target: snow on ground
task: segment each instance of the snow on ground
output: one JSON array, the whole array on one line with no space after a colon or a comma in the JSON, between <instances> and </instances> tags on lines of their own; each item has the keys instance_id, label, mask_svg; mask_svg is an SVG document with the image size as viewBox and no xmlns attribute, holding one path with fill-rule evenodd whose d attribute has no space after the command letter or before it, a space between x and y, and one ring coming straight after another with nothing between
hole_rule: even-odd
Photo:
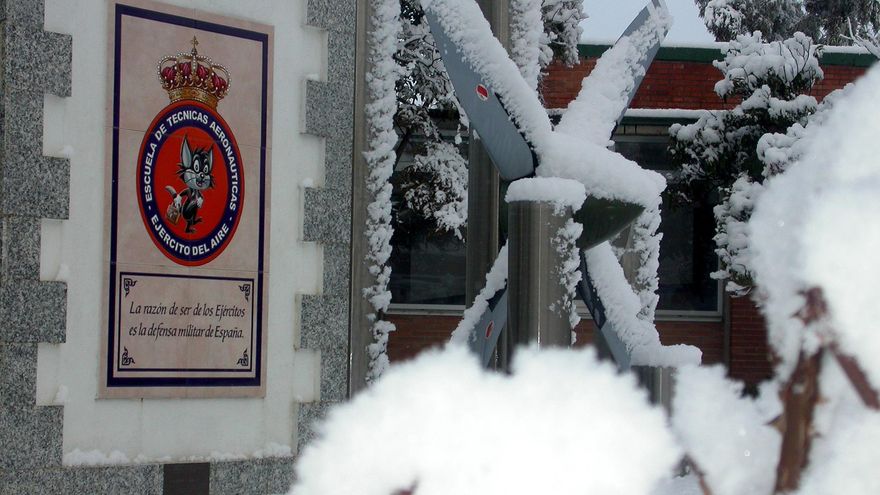
<instances>
[{"instance_id":1,"label":"snow on ground","mask_svg":"<svg viewBox=\"0 0 880 495\"><path fill-rule=\"evenodd\" d=\"M482 370L475 357L462 347L428 352L412 361L391 368L378 382L351 401L330 411L319 437L301 454L292 495L340 494L385 495L416 487L418 495L549 493L556 495L598 493L643 495L669 476L681 453L666 428L662 410L650 407L632 375L619 375L610 363L597 361L592 350L541 350L526 347L517 354L511 376Z\"/></svg>"}]
</instances>

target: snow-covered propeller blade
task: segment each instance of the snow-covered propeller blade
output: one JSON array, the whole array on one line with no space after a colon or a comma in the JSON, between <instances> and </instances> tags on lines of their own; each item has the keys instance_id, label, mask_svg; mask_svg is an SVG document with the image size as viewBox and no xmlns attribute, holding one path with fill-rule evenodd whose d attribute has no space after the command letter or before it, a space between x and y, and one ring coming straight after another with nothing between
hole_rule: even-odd
<instances>
[{"instance_id":1,"label":"snow-covered propeller blade","mask_svg":"<svg viewBox=\"0 0 880 495\"><path fill-rule=\"evenodd\" d=\"M533 175L537 162L533 151L484 77L470 66L464 59L460 50L451 39L431 10L425 10L426 17L461 107L465 110L472 128L476 130L484 146L500 174L506 180L512 180Z\"/></svg>"},{"instance_id":2,"label":"snow-covered propeller blade","mask_svg":"<svg viewBox=\"0 0 880 495\"><path fill-rule=\"evenodd\" d=\"M577 286L578 295L582 299L591 315L596 326L599 331L595 337L600 356L610 356L622 372L630 369L631 357L626 346L620 338L612 322L607 319L604 306L590 278L584 254L582 251L580 262L581 280Z\"/></svg>"},{"instance_id":3,"label":"snow-covered propeller blade","mask_svg":"<svg viewBox=\"0 0 880 495\"><path fill-rule=\"evenodd\" d=\"M559 132L583 137L596 144L606 146L614 129L618 125L636 94L643 79L672 23L668 10L663 0L652 0L635 18L612 47L603 53L592 72L584 81L578 97L570 103L555 129ZM584 128L590 131L583 136Z\"/></svg>"},{"instance_id":4,"label":"snow-covered propeller blade","mask_svg":"<svg viewBox=\"0 0 880 495\"><path fill-rule=\"evenodd\" d=\"M506 325L508 316L508 300L507 287L498 291L493 298L489 300L489 304L487 310L482 314L473 331L475 333L469 343L472 351L481 356L481 362L484 367L488 367L501 333L504 329Z\"/></svg>"}]
</instances>

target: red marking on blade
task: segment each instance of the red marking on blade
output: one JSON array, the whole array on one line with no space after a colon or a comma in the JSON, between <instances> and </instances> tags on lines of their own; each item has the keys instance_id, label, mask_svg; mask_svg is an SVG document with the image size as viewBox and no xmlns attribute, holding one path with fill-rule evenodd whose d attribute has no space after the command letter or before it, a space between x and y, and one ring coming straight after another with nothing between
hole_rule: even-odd
<instances>
[{"instance_id":1,"label":"red marking on blade","mask_svg":"<svg viewBox=\"0 0 880 495\"><path fill-rule=\"evenodd\" d=\"M489 96L489 92L488 88L484 85L482 84L478 84L475 89L478 96L481 100L486 101L488 100Z\"/></svg>"},{"instance_id":2,"label":"red marking on blade","mask_svg":"<svg viewBox=\"0 0 880 495\"><path fill-rule=\"evenodd\" d=\"M490 322L486 328L485 334L485 338L488 339L491 335L494 327L494 323L495 322L491 321Z\"/></svg>"}]
</instances>

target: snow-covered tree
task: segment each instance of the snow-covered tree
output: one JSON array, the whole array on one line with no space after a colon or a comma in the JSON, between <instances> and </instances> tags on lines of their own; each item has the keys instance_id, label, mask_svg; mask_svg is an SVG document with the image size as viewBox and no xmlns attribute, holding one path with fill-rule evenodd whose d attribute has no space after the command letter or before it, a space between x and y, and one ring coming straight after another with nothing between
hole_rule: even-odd
<instances>
[{"instance_id":1,"label":"snow-covered tree","mask_svg":"<svg viewBox=\"0 0 880 495\"><path fill-rule=\"evenodd\" d=\"M701 16L710 32L720 41L728 41L739 35L761 30L767 40L782 40L791 36L798 31L804 32L817 42L828 45L841 45L850 44L847 37L849 33L848 20L852 23L855 33L861 36L876 34L880 23L880 4L875 0L695 0Z\"/></svg>"},{"instance_id":2,"label":"snow-covered tree","mask_svg":"<svg viewBox=\"0 0 880 495\"><path fill-rule=\"evenodd\" d=\"M552 61L553 55L568 65L574 65L578 63L578 44L583 30L579 23L588 17L583 9L582 0L543 0L541 10L543 15L544 29L544 35L542 39L542 45L550 49L542 49L541 66L546 67Z\"/></svg>"},{"instance_id":3,"label":"snow-covered tree","mask_svg":"<svg viewBox=\"0 0 880 495\"><path fill-rule=\"evenodd\" d=\"M759 142L765 134L785 134L792 125L804 126L818 107L817 99L806 94L823 75L818 63L818 49L807 36L800 33L789 39L765 43L760 32L749 35L740 35L729 44L724 60L714 63L724 76L714 87L721 98L739 98L742 102L732 110L709 112L692 125L672 125L670 152L673 159L683 169L680 178L671 188L679 200L686 202L720 193L720 205L714 209L718 223L716 240L722 268L712 276L732 281L727 287L731 292L740 294L748 291L752 284L747 241L744 237L743 222L749 218L753 201L760 192L756 184L778 171L780 167L767 166L759 154Z\"/></svg>"},{"instance_id":4,"label":"snow-covered tree","mask_svg":"<svg viewBox=\"0 0 880 495\"><path fill-rule=\"evenodd\" d=\"M792 35L795 31L804 29L801 25L804 17L803 2L799 0L695 0L701 16L710 32L720 41L725 41L733 39L738 35L761 31L768 40L782 40Z\"/></svg>"}]
</instances>

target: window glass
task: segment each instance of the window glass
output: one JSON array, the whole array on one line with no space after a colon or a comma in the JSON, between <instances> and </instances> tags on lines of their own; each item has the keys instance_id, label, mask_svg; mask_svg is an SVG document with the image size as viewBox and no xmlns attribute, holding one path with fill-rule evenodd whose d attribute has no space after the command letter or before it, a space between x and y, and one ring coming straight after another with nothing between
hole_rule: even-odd
<instances>
[{"instance_id":1,"label":"window glass","mask_svg":"<svg viewBox=\"0 0 880 495\"><path fill-rule=\"evenodd\" d=\"M718 312L719 282L710 278L710 273L717 270L717 257L714 252L714 233L713 198L697 198L692 204L676 205L664 194L659 232L664 236L661 241L659 271L659 297L658 310L681 312ZM677 173L667 156L668 137L662 136L648 136L636 134L619 134L614 137L616 150L624 156L638 163L644 168L655 170L663 174L669 182L675 180Z\"/></svg>"},{"instance_id":2,"label":"window glass","mask_svg":"<svg viewBox=\"0 0 880 495\"><path fill-rule=\"evenodd\" d=\"M465 243L452 233L438 230L436 224L406 207L401 185L406 179L406 171L414 164L414 156L424 148L418 139L413 139L411 144L405 148L398 162L391 180L393 186L392 201L392 223L394 230L391 242L393 252L389 261L392 271L389 286L394 304L442 305L465 305L465 289L466 251ZM464 136L459 149L466 159L467 141ZM450 132L450 141L454 138Z\"/></svg>"}]
</instances>

